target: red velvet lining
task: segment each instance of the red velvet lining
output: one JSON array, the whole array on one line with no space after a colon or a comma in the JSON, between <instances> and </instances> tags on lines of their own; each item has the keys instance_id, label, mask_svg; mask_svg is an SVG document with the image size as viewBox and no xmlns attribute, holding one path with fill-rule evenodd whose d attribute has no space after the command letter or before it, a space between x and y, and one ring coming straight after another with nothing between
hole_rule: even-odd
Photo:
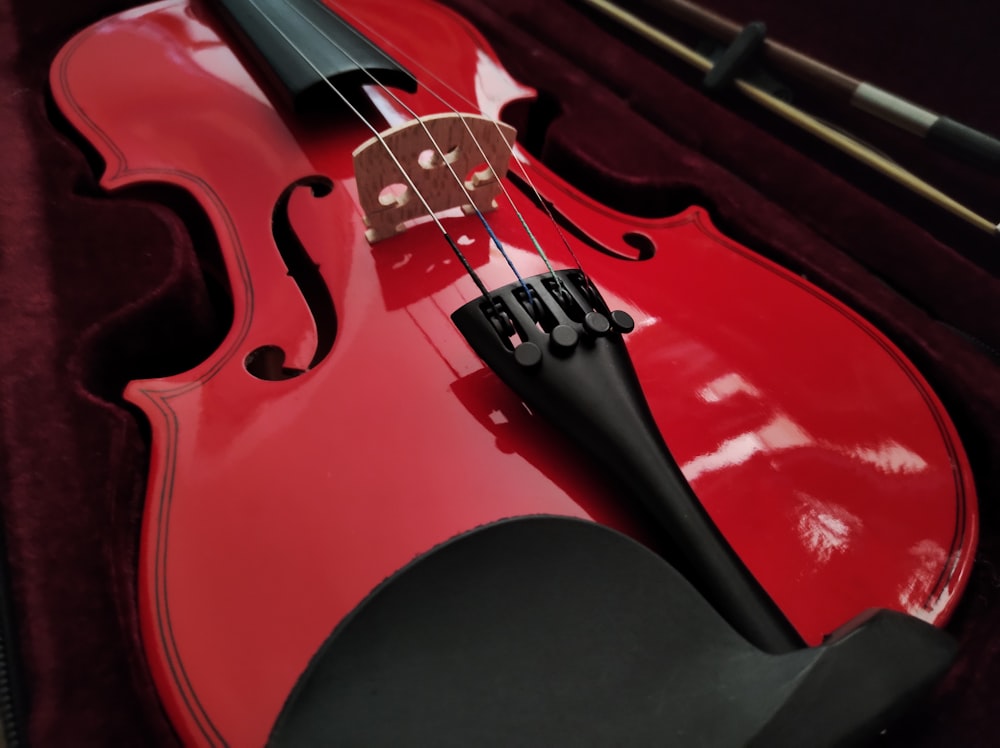
<instances>
[{"instance_id":1,"label":"red velvet lining","mask_svg":"<svg viewBox=\"0 0 1000 748\"><path fill-rule=\"evenodd\" d=\"M109 199L100 194L80 150L52 127L45 103L47 67L59 47L79 28L128 4L117 0L92 0L67 6L53 0L0 0L0 136L5 178L0 185L0 303L3 330L0 420L3 435L0 492L30 714L26 733L37 745L164 745L172 741L141 658L134 604L134 570L147 450L141 422L121 403L121 385L130 378L183 370L205 355L220 333L220 313L214 309L184 224L173 212L137 198ZM448 0L487 34L514 75L558 100L561 113L539 138L545 161L601 201L647 215L671 213L694 195L732 236L788 265L851 304L891 336L916 362L948 405L974 462L983 508L981 560L952 629L963 643L959 662L926 709L892 731L895 745L978 745L990 740L1000 674L996 565L1000 558L1000 534L993 499L1000 481L1000 379L995 362L953 329L959 328L1000 350L1000 246L739 101L716 103L691 85L698 78L663 56L651 62L647 46L563 2ZM738 20L766 19L775 37L959 119L1000 134L1000 99L982 97L981 71L996 70L1000 51L992 40L1000 8L923 2L842 0L793 5L774 1L713 0L712 5ZM998 178L929 153L920 141L804 96L823 116L836 117L988 216L1000 207Z\"/></svg>"}]
</instances>

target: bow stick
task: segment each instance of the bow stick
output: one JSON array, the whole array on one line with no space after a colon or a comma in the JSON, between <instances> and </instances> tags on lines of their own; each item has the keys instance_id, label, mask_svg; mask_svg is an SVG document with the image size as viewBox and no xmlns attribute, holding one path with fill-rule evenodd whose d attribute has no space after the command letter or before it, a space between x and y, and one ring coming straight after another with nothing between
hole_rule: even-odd
<instances>
[{"instance_id":1,"label":"bow stick","mask_svg":"<svg viewBox=\"0 0 1000 748\"><path fill-rule=\"evenodd\" d=\"M870 83L856 78L774 40L764 38L761 43L762 54L777 69L817 88L834 98L926 140L944 153L959 156L971 164L985 168L1000 167L1000 142L991 136L950 118L940 115ZM726 42L731 42L742 32L742 27L734 21L685 0L657 0L656 5L681 22Z\"/></svg>"},{"instance_id":2,"label":"bow stick","mask_svg":"<svg viewBox=\"0 0 1000 748\"><path fill-rule=\"evenodd\" d=\"M816 137L981 230L1000 237L1000 225L981 216L904 168L851 137L827 125L814 117L741 78L735 78L730 84L739 92L762 107L792 123ZM707 73L714 67L714 62L643 20L606 0L580 0L586 4L667 51L700 71ZM875 97L868 95L863 97L870 102ZM695 8L688 3L684 3L685 8ZM680 0L666 0L675 4ZM946 126L945 131L955 130ZM953 122L956 127L965 127ZM713 29L718 23L713 21Z\"/></svg>"}]
</instances>

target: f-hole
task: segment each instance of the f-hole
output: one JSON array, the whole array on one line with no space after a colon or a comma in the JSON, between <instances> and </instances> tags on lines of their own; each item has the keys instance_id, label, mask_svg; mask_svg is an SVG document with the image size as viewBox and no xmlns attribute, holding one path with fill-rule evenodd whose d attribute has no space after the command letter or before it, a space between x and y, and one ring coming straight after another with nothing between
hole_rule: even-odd
<instances>
[{"instance_id":1,"label":"f-hole","mask_svg":"<svg viewBox=\"0 0 1000 748\"><path fill-rule=\"evenodd\" d=\"M297 180L288 186L281 194L276 202L272 216L272 231L276 246L291 278L297 285L313 318L317 334L316 349L306 370L284 367L285 352L277 345L264 345L253 350L245 358L244 365L250 374L260 379L272 381L279 381L297 376L319 364L331 350L336 334L336 315L332 297L317 265L311 258L292 227L288 209L292 194L300 187L309 188L314 198L322 198L330 194L333 188L332 181L322 176L314 175Z\"/></svg>"},{"instance_id":2,"label":"f-hole","mask_svg":"<svg viewBox=\"0 0 1000 748\"><path fill-rule=\"evenodd\" d=\"M625 232L622 237L624 246L618 247L602 244L591 237L585 230L556 208L552 202L545 200L545 207L556 223L571 235L593 249L614 258L631 261L645 261L651 259L657 251L656 243L644 234L636 232ZM513 185L529 200L539 208L543 208L542 198L523 178L511 171L507 175Z\"/></svg>"}]
</instances>

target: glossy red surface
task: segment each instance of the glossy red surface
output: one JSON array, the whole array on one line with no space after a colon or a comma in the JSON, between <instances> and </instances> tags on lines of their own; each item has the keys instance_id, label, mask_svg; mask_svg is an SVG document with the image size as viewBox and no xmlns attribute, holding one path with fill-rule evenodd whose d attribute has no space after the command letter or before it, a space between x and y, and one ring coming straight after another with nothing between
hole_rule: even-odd
<instances>
[{"instance_id":1,"label":"glossy red surface","mask_svg":"<svg viewBox=\"0 0 1000 748\"><path fill-rule=\"evenodd\" d=\"M370 135L357 121L302 124L276 108L201 6L171 0L114 17L80 34L62 52L51 73L56 102L107 161L102 184L110 190L150 180L179 186L196 197L214 226L229 271L235 310L233 327L216 353L194 370L163 379L132 382L126 393L153 424L153 453L144 526L140 597L147 653L166 708L186 742L260 745L299 673L331 629L381 580L433 545L479 524L518 514L555 513L591 518L647 540L642 526L609 482L535 417L480 363L450 322L449 314L477 292L433 226L425 223L372 247L365 240L351 170L351 151ZM627 253L626 232L639 233L655 243L656 255L639 263L600 253L570 235L569 241L612 308L624 308L638 323L626 341L663 437L707 510L762 584L811 644L869 606L893 607L941 624L948 618L971 565L977 530L972 476L951 423L925 382L892 344L852 312L810 285L718 234L700 208L657 221L620 215L588 200L518 150L516 173L528 171L541 193L594 242ZM497 116L506 103L532 93L510 79L470 26L427 2L330 3L411 69L423 86L405 101L420 114L441 111L432 88L461 110ZM261 345L281 346L288 367L307 368L317 342L316 325L276 250L270 223L276 199L290 183L315 173L334 180L333 192L319 199L299 189L290 202L291 223L323 274L337 310L337 337L331 353L303 376L264 382L248 373L243 360ZM476 218L452 214L443 221L489 286L513 280ZM543 271L509 203L503 202L488 219L526 276ZM553 227L511 183L510 194L559 268L574 266ZM389 97L369 91L383 127L410 118Z\"/></svg>"}]
</instances>

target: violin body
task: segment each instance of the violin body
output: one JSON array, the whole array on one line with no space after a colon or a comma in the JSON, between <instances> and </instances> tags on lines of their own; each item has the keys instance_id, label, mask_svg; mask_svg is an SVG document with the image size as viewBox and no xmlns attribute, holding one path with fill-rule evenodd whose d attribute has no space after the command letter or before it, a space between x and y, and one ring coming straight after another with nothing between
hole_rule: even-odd
<instances>
[{"instance_id":1,"label":"violin body","mask_svg":"<svg viewBox=\"0 0 1000 748\"><path fill-rule=\"evenodd\" d=\"M234 324L216 353L190 372L130 383L126 395L151 421L153 448L142 540L139 599L147 656L166 709L184 740L200 744L261 744L300 672L332 629L381 581L419 555L474 527L507 517L540 514L575 516L607 524L657 548L661 541L641 511L617 494L615 483L523 404L476 356L449 318L478 292L431 223L418 223L394 238L370 245L359 205L351 154L371 133L347 114L300 120L283 107L208 7L186 0L169 0L106 19L77 36L54 62L52 80L55 102L106 161L101 185L111 191L150 182L179 187L194 196L214 229L229 277ZM563 236L613 308L625 309L637 323L626 342L652 414L676 462L725 538L809 644L869 607L895 608L942 625L950 616L971 566L977 531L973 479L955 430L926 382L889 340L830 296L721 235L698 207L664 219L637 219L596 204L515 147L516 165L574 229L560 231L513 181L507 189L558 269L576 267ZM330 2L330 6L410 69L421 83L415 94L397 94L420 115L441 111L431 87L459 110L498 118L506 104L533 94L508 76L480 36L459 17L428 2ZM442 219L489 288L510 283L512 275L475 217L452 212ZM278 244L299 243L319 269L336 315L323 318L290 275ZM487 218L525 276L545 272L510 205L502 199ZM384 129L410 117L380 91L368 89L370 109ZM252 359L280 349L285 377L261 376ZM654 251L635 256L636 236ZM294 238L274 230L287 221ZM316 360L323 338L333 346Z\"/></svg>"}]
</instances>

